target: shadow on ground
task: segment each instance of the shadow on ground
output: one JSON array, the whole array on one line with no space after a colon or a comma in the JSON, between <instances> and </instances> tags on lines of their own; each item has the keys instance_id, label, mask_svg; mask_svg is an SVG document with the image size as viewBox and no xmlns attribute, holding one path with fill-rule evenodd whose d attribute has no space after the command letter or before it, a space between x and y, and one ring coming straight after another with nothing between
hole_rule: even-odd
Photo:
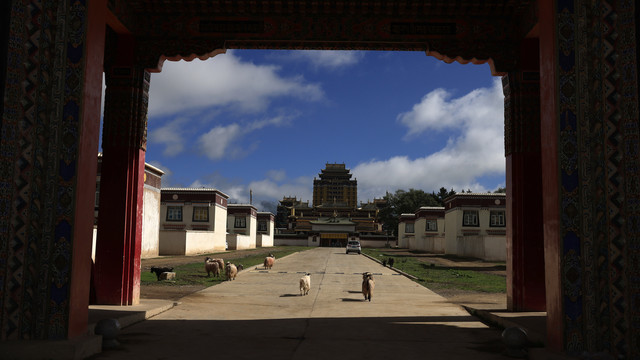
<instances>
[{"instance_id":1,"label":"shadow on ground","mask_svg":"<svg viewBox=\"0 0 640 360\"><path fill-rule=\"evenodd\" d=\"M422 359L428 354L431 359L504 359L503 353L504 349L498 330L478 326L477 318L468 316L349 318L312 318L245 320L155 320L147 321L128 327L118 338L122 347L95 355L89 359L173 359L207 357L242 359L256 358L269 359L363 358L370 359Z\"/></svg>"}]
</instances>

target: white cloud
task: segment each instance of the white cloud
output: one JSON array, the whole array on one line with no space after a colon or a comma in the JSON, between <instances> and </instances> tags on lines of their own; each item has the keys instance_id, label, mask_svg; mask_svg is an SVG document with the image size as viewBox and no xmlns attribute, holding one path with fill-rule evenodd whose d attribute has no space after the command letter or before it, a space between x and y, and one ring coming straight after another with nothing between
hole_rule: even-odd
<instances>
[{"instance_id":1,"label":"white cloud","mask_svg":"<svg viewBox=\"0 0 640 360\"><path fill-rule=\"evenodd\" d=\"M285 196L294 196L300 199L306 200L310 200L313 177L299 177L286 182L279 181L271 178L251 182L248 184L243 184L237 180L231 180L224 177L217 173L206 175L203 179L195 180L190 186L198 188L202 187L215 188L228 195L231 203L249 203L250 199L250 190L252 193L252 201L255 206L260 207L261 202L265 201L273 203L279 201ZM286 175L281 170L268 171L268 176L276 174L277 177ZM286 176L281 179L286 179Z\"/></svg>"},{"instance_id":2,"label":"white cloud","mask_svg":"<svg viewBox=\"0 0 640 360\"><path fill-rule=\"evenodd\" d=\"M210 159L215 160L223 158L231 143L241 136L241 129L239 124L231 124L227 126L218 126L213 128L208 132L198 138L197 142L202 153L203 153Z\"/></svg>"},{"instance_id":3,"label":"white cloud","mask_svg":"<svg viewBox=\"0 0 640 360\"><path fill-rule=\"evenodd\" d=\"M399 115L398 120L408 127L407 138L428 131L439 131L454 129L444 148L437 152L422 158L411 159L405 156L399 156L384 160L371 160L357 165L352 171L358 180L360 199L365 198L382 197L386 191L393 192L398 189L422 189L430 192L443 186L457 190L470 189L474 191L489 191L477 182L480 177L490 175L501 175L505 173L503 116L504 102L500 81L496 80L492 88L477 89L459 98L452 98L447 91L440 89L435 90L426 95L411 111Z\"/></svg>"},{"instance_id":4,"label":"white cloud","mask_svg":"<svg viewBox=\"0 0 640 360\"><path fill-rule=\"evenodd\" d=\"M279 183L269 179L250 182L247 187L252 190L254 199L270 199L281 200L285 196L294 196L305 201L311 199L313 179L312 177L300 177L285 183Z\"/></svg>"},{"instance_id":5,"label":"white cloud","mask_svg":"<svg viewBox=\"0 0 640 360\"><path fill-rule=\"evenodd\" d=\"M322 68L332 70L348 67L357 64L365 55L364 51L335 50L337 51L317 50L303 50L301 51L291 51L282 56L281 59L289 59L293 61L300 61L309 62L313 68L318 69Z\"/></svg>"},{"instance_id":6,"label":"white cloud","mask_svg":"<svg viewBox=\"0 0 640 360\"><path fill-rule=\"evenodd\" d=\"M397 120L409 128L407 136L416 135L429 130L437 131L468 126L478 122L486 122L493 118L499 117L503 119L504 98L501 84L499 80L495 80L492 88L483 88L477 89L457 99L451 99L452 94L444 89L436 89L424 96L421 102L413 106L412 110L398 115Z\"/></svg>"},{"instance_id":7,"label":"white cloud","mask_svg":"<svg viewBox=\"0 0 640 360\"><path fill-rule=\"evenodd\" d=\"M234 145L245 135L251 132L256 131L268 126L280 126L288 124L290 119L283 116L278 116L273 118L254 121L246 125L235 123L223 126L216 126L198 138L197 143L200 152L210 159L215 160L221 159L226 157L235 158L242 157L256 148L256 144L241 147Z\"/></svg>"},{"instance_id":8,"label":"white cloud","mask_svg":"<svg viewBox=\"0 0 640 360\"><path fill-rule=\"evenodd\" d=\"M166 146L163 151L163 155L171 157L178 155L184 150L185 132L186 127L185 124L190 120L182 116L168 122L164 125L149 132L148 141L152 143L162 144Z\"/></svg>"},{"instance_id":9,"label":"white cloud","mask_svg":"<svg viewBox=\"0 0 640 360\"><path fill-rule=\"evenodd\" d=\"M152 75L150 84L149 117L201 110L205 108L233 105L235 111L252 113L265 109L273 99L288 96L315 102L325 97L320 85L308 83L302 76L282 77L279 73L281 67L273 65L257 65L250 62L244 62L230 51L205 61L195 60L191 62L165 62L161 73Z\"/></svg>"},{"instance_id":10,"label":"white cloud","mask_svg":"<svg viewBox=\"0 0 640 360\"><path fill-rule=\"evenodd\" d=\"M266 175L268 179L270 179L274 181L279 182L285 179L286 178L286 174L285 170L269 170Z\"/></svg>"}]
</instances>

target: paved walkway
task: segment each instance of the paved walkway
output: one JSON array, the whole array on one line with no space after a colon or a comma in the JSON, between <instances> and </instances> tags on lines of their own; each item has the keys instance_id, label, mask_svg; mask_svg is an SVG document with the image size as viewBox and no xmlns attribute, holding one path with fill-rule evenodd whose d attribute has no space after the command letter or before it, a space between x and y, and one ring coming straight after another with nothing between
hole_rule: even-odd
<instances>
[{"instance_id":1,"label":"paved walkway","mask_svg":"<svg viewBox=\"0 0 640 360\"><path fill-rule=\"evenodd\" d=\"M264 270L260 267L242 271L235 281L226 282L185 297L177 306L152 318L125 328L119 337L122 348L101 352L90 359L188 359L208 358L247 359L313 359L324 358L347 359L505 359L499 331L487 327L458 306L449 303L441 296L362 256L345 254L342 248L319 248L278 259L272 270ZM375 274L376 287L372 302L365 302L361 293L361 272L370 271ZM311 290L308 296L300 296L298 282L303 272L311 272Z\"/></svg>"}]
</instances>

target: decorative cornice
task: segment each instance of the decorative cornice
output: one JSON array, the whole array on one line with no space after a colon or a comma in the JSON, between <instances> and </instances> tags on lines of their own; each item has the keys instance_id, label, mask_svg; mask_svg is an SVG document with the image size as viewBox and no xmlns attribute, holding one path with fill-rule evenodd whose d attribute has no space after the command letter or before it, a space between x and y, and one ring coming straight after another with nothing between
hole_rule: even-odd
<instances>
[{"instance_id":1,"label":"decorative cornice","mask_svg":"<svg viewBox=\"0 0 640 360\"><path fill-rule=\"evenodd\" d=\"M274 1L191 1L169 0L160 2L148 0L112 0L109 7L114 14L131 32L142 46L137 56L138 64L151 71L159 71L165 59L178 60L205 59L231 48L256 49L390 50L422 51L446 62L472 63L476 64L489 63L495 76L516 69L518 62L518 43L534 25L537 20L534 0L513 1L509 0L459 1L445 5L440 1L316 1L306 0Z\"/></svg>"}]
</instances>

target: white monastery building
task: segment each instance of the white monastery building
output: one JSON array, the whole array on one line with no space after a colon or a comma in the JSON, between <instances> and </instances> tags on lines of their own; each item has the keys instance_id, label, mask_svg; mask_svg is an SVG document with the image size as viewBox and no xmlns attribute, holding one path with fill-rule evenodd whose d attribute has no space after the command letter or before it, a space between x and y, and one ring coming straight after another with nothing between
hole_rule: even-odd
<instances>
[{"instance_id":1,"label":"white monastery building","mask_svg":"<svg viewBox=\"0 0 640 360\"><path fill-rule=\"evenodd\" d=\"M159 241L160 245L160 255L192 255L220 251L224 251L226 247L226 231L228 196L220 191L212 188L163 188L161 196L160 227Z\"/></svg>"},{"instance_id":2,"label":"white monastery building","mask_svg":"<svg viewBox=\"0 0 640 360\"><path fill-rule=\"evenodd\" d=\"M256 247L270 247L274 246L275 217L275 215L269 212L257 212L257 224Z\"/></svg>"},{"instance_id":3,"label":"white monastery building","mask_svg":"<svg viewBox=\"0 0 640 360\"><path fill-rule=\"evenodd\" d=\"M398 227L398 247L435 253L441 253L467 257L472 257L490 261L506 261L506 193L459 193L446 198L444 207L422 207L413 214L401 214Z\"/></svg>"},{"instance_id":4,"label":"white monastery building","mask_svg":"<svg viewBox=\"0 0 640 360\"><path fill-rule=\"evenodd\" d=\"M445 253L445 211L444 207L422 207L413 214L401 214L400 217L398 233L398 247L405 248L433 253Z\"/></svg>"},{"instance_id":5,"label":"white monastery building","mask_svg":"<svg viewBox=\"0 0 640 360\"><path fill-rule=\"evenodd\" d=\"M248 204L229 204L227 211L227 233L226 238L229 250L239 250L256 248L257 222L257 209L255 206Z\"/></svg>"}]
</instances>

